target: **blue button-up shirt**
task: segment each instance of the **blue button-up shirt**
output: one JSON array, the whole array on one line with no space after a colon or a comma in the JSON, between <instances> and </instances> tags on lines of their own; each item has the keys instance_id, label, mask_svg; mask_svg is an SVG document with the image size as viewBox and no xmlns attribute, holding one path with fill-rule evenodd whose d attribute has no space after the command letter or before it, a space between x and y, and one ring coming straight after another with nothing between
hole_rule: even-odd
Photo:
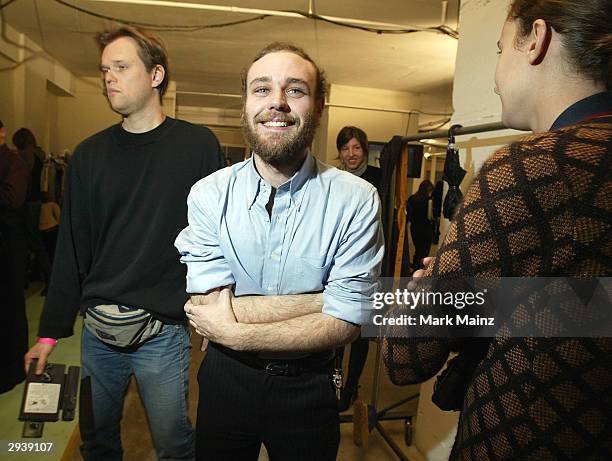
<instances>
[{"instance_id":1,"label":"blue button-up shirt","mask_svg":"<svg viewBox=\"0 0 612 461\"><path fill-rule=\"evenodd\" d=\"M202 293L218 287L235 284L234 295L268 295L297 294L324 291L324 313L355 324L362 324L362 308L370 308L373 294L377 287L384 247L380 218L380 200L374 187L356 176L321 163L309 154L298 172L276 190L271 215L265 210L273 188L258 175L252 158L219 171L199 181L192 187L188 200L188 226L178 236L175 243L187 268L187 292Z\"/></svg>"}]
</instances>

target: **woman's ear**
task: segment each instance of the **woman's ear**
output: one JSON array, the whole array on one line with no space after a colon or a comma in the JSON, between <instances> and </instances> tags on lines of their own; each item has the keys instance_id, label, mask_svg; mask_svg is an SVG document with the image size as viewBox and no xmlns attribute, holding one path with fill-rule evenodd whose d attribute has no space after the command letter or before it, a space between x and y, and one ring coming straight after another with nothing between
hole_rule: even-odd
<instances>
[{"instance_id":1,"label":"woman's ear","mask_svg":"<svg viewBox=\"0 0 612 461\"><path fill-rule=\"evenodd\" d=\"M528 60L531 65L539 65L544 59L548 50L552 34L552 30L543 19L538 19L533 23L530 37L526 40L528 40L526 51L528 55Z\"/></svg>"}]
</instances>

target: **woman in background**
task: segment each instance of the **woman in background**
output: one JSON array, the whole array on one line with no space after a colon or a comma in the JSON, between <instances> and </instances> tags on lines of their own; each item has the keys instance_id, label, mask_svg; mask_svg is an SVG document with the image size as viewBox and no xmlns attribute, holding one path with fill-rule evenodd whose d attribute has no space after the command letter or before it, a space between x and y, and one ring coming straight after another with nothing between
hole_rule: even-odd
<instances>
[{"instance_id":1,"label":"woman in background","mask_svg":"<svg viewBox=\"0 0 612 461\"><path fill-rule=\"evenodd\" d=\"M381 178L381 169L368 164L368 157L369 153L368 146L368 139L366 133L358 127L350 126L344 126L337 135L336 144L342 169L358 176L367 181L379 190Z\"/></svg>"},{"instance_id":2,"label":"woman in background","mask_svg":"<svg viewBox=\"0 0 612 461\"><path fill-rule=\"evenodd\" d=\"M352 126L344 126L337 135L336 144L342 168L369 182L378 190L381 179L381 170L368 164L368 141L366 133L359 128ZM348 371L346 380L339 403L339 411L346 411L357 397L359 380L365 365L369 348L369 339L360 337L351 344L351 348ZM338 353L342 359L344 348L338 348Z\"/></svg>"}]
</instances>

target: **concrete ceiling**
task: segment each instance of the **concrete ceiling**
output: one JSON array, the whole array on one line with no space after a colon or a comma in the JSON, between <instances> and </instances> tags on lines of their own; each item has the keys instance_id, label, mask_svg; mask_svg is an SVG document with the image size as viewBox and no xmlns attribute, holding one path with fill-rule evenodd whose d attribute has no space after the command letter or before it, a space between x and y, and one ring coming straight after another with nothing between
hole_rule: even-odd
<instances>
[{"instance_id":1,"label":"concrete ceiling","mask_svg":"<svg viewBox=\"0 0 612 461\"><path fill-rule=\"evenodd\" d=\"M207 29L195 32L162 31L158 33L168 48L172 78L177 82L178 104L230 108L239 106L239 100L221 97L208 97L184 94L180 91L236 94L240 92L239 76L243 67L248 64L258 49L273 41L289 41L303 47L325 70L331 83L356 86L423 93L440 92L449 94L453 77L457 40L441 33L425 32L406 34L379 34L341 27L320 21L279 17L268 18L229 27ZM97 18L70 8L53 0L18 0L3 9L4 19L15 28L31 37L77 76L97 76L98 51L93 39L95 33L111 25L109 20ZM435 0L310 0L312 10L315 14L423 27L434 27L441 24L442 1ZM62 0L67 3L99 14L132 21L171 25L200 25L224 23L252 18L257 15L210 11L153 5L136 5L124 3L108 3L95 0ZM274 10L309 10L309 0L193 0L189 2ZM458 0L449 0L446 26L457 29Z\"/></svg>"}]
</instances>

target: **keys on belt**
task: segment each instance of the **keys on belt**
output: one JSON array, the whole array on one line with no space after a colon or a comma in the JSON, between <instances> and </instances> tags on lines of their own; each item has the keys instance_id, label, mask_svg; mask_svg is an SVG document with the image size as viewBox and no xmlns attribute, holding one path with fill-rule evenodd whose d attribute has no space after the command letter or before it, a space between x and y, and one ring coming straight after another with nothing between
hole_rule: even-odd
<instances>
[{"instance_id":1,"label":"keys on belt","mask_svg":"<svg viewBox=\"0 0 612 461\"><path fill-rule=\"evenodd\" d=\"M334 371L332 375L332 382L334 386L337 399L340 400L341 396L341 391L343 386L342 363L339 354L336 354L334 361Z\"/></svg>"}]
</instances>

